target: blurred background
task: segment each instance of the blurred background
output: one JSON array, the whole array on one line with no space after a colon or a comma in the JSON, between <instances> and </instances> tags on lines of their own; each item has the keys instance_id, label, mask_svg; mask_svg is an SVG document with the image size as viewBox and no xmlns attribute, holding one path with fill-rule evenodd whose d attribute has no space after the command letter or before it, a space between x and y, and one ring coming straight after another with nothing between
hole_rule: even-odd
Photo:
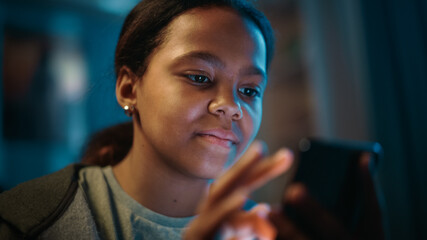
<instances>
[{"instance_id":1,"label":"blurred background","mask_svg":"<svg viewBox=\"0 0 427 240\"><path fill-rule=\"evenodd\" d=\"M427 239L427 155L425 151L427 129L427 0L324 0L320 1L300 0L260 0L255 2L271 21L277 37L276 56L270 72L269 86L265 96L263 122L259 135L269 146L271 153L284 145L295 149L300 137L313 136L329 139L348 139L381 142L386 155L379 166L377 178L384 197L382 201L388 239ZM113 59L115 46L124 17L138 1L133 0L0 0L0 188L6 190L22 182L57 170L71 163L78 162L87 137L102 128L128 120L115 100ZM254 199L273 203L278 202L289 176L282 176L255 193Z\"/></svg>"}]
</instances>

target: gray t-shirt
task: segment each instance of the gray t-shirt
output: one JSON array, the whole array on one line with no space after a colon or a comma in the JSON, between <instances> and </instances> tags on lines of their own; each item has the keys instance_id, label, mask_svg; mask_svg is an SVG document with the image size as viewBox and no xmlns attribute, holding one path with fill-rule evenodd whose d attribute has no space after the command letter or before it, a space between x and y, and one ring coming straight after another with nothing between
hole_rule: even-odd
<instances>
[{"instance_id":1,"label":"gray t-shirt","mask_svg":"<svg viewBox=\"0 0 427 240\"><path fill-rule=\"evenodd\" d=\"M103 168L97 167L88 167L81 170L79 174L79 185L83 192L95 220L97 229L102 239L181 239L181 234L185 227L194 217L178 218L168 217L149 210L137 202L126 193L124 191L116 180L111 167L108 166Z\"/></svg>"}]
</instances>

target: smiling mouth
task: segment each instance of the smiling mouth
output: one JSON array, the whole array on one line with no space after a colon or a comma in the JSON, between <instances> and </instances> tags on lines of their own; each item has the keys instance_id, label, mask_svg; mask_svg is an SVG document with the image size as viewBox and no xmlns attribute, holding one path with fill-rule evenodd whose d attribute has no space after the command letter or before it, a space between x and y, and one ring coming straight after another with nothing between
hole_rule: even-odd
<instances>
[{"instance_id":1,"label":"smiling mouth","mask_svg":"<svg viewBox=\"0 0 427 240\"><path fill-rule=\"evenodd\" d=\"M221 138L214 135L206 134L198 134L201 138L210 143L218 145L226 148L230 148L235 144L232 140L226 139Z\"/></svg>"},{"instance_id":2,"label":"smiling mouth","mask_svg":"<svg viewBox=\"0 0 427 240\"><path fill-rule=\"evenodd\" d=\"M218 145L225 148L230 149L233 145L237 145L239 143L239 139L235 134L233 131L227 130L220 128L215 128L213 129L209 129L200 131L196 133L197 136L208 143Z\"/></svg>"}]
</instances>

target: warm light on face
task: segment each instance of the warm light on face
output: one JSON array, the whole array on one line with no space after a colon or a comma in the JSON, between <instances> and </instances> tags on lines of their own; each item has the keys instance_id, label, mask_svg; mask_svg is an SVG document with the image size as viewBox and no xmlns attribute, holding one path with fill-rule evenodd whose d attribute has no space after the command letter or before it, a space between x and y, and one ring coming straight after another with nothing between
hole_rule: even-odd
<instances>
[{"instance_id":1,"label":"warm light on face","mask_svg":"<svg viewBox=\"0 0 427 240\"><path fill-rule=\"evenodd\" d=\"M260 31L253 23L244 19L232 10L225 8L209 8L207 9L194 9L180 16L170 23L166 40L152 55L146 71L138 83L137 94L137 104L145 147L149 146L163 162L173 169L189 176L209 179L214 178L223 170L227 163L235 160L247 147L254 138L260 126L262 111L262 99L266 84L266 49L264 40Z\"/></svg>"}]
</instances>

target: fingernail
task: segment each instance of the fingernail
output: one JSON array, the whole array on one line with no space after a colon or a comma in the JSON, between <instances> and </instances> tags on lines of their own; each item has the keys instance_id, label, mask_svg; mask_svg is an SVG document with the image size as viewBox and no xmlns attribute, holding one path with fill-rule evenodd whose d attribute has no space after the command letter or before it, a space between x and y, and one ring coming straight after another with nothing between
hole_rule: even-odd
<instances>
[{"instance_id":1,"label":"fingernail","mask_svg":"<svg viewBox=\"0 0 427 240\"><path fill-rule=\"evenodd\" d=\"M291 186L290 186L286 194L286 199L294 203L299 202L304 200L307 194L307 191L304 185L300 184L295 184Z\"/></svg>"},{"instance_id":2,"label":"fingernail","mask_svg":"<svg viewBox=\"0 0 427 240\"><path fill-rule=\"evenodd\" d=\"M371 159L371 154L366 152L364 153L363 153L360 160L361 162L360 164L363 166L369 166L369 163Z\"/></svg>"},{"instance_id":3,"label":"fingernail","mask_svg":"<svg viewBox=\"0 0 427 240\"><path fill-rule=\"evenodd\" d=\"M269 213L270 213L271 209L270 205L266 203L260 203L257 205L249 211L253 212L260 217L266 219Z\"/></svg>"},{"instance_id":4,"label":"fingernail","mask_svg":"<svg viewBox=\"0 0 427 240\"><path fill-rule=\"evenodd\" d=\"M283 149L279 149L275 155L276 158L283 158L290 159L293 155L291 151L285 148L281 148Z\"/></svg>"},{"instance_id":5,"label":"fingernail","mask_svg":"<svg viewBox=\"0 0 427 240\"><path fill-rule=\"evenodd\" d=\"M262 154L263 149L262 144L263 143L259 141L257 140L253 142L250 146L249 150Z\"/></svg>"},{"instance_id":6,"label":"fingernail","mask_svg":"<svg viewBox=\"0 0 427 240\"><path fill-rule=\"evenodd\" d=\"M283 167L288 166L288 162L289 163L293 160L293 156L292 152L287 149L280 149L274 156L274 161L273 159L274 163L280 162L283 163Z\"/></svg>"}]
</instances>

